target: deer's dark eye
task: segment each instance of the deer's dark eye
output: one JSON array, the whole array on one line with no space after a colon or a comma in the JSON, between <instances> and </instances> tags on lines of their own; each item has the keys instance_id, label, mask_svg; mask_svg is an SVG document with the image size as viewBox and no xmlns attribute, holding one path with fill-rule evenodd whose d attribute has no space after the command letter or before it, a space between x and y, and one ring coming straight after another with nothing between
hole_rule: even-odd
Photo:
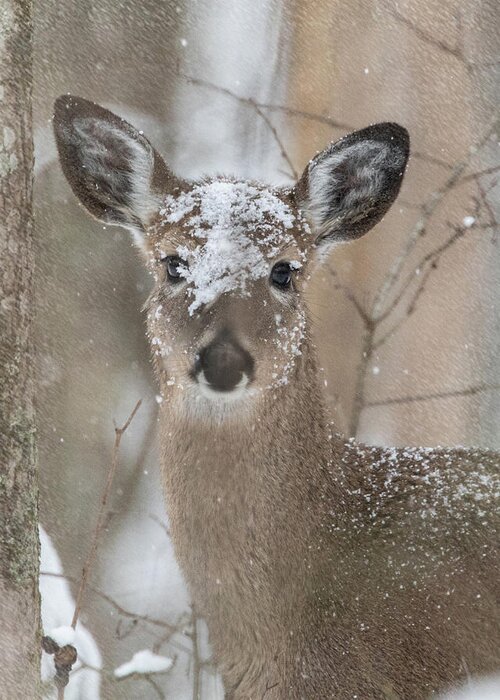
<instances>
[{"instance_id":1,"label":"deer's dark eye","mask_svg":"<svg viewBox=\"0 0 500 700\"><path fill-rule=\"evenodd\" d=\"M181 279L181 272L183 267L186 267L186 265L182 259L177 256L168 256L162 260L166 266L167 272L167 276L170 281L176 282Z\"/></svg>"},{"instance_id":2,"label":"deer's dark eye","mask_svg":"<svg viewBox=\"0 0 500 700\"><path fill-rule=\"evenodd\" d=\"M273 285L281 289L285 289L289 287L291 283L292 277L292 269L289 263L285 262L277 262L273 267L271 272L270 279Z\"/></svg>"}]
</instances>

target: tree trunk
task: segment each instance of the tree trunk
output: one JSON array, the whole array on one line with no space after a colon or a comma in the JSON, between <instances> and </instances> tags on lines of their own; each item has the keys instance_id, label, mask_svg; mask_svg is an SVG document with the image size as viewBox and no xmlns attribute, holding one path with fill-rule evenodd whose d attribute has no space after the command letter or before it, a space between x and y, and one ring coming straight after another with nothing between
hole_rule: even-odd
<instances>
[{"instance_id":1,"label":"tree trunk","mask_svg":"<svg viewBox=\"0 0 500 700\"><path fill-rule=\"evenodd\" d=\"M38 490L34 434L32 326L33 298L32 282L33 260L32 184L33 158L31 98L32 82L32 2L21 0L0 0L0 590L0 697L29 700L39 697L40 622L38 585L39 547L37 527Z\"/></svg>"}]
</instances>

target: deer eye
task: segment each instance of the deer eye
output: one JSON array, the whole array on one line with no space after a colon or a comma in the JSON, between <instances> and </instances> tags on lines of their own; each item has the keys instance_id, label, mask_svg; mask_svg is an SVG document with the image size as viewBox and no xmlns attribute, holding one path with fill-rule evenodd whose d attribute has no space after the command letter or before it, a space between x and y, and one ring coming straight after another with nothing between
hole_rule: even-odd
<instances>
[{"instance_id":1,"label":"deer eye","mask_svg":"<svg viewBox=\"0 0 500 700\"><path fill-rule=\"evenodd\" d=\"M285 289L289 287L291 283L292 277L292 269L289 263L285 262L277 262L273 267L271 272L270 279L273 285L281 289Z\"/></svg>"},{"instance_id":2,"label":"deer eye","mask_svg":"<svg viewBox=\"0 0 500 700\"><path fill-rule=\"evenodd\" d=\"M178 256L167 256L162 259L166 267L167 272L167 276L169 280L175 282L179 281L181 277L182 269L183 268L187 267L186 263Z\"/></svg>"}]
</instances>

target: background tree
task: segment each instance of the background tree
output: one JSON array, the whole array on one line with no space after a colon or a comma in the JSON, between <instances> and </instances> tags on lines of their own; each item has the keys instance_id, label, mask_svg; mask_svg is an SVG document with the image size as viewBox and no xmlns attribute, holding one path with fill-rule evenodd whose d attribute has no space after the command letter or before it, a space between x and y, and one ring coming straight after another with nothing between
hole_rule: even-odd
<instances>
[{"instance_id":1,"label":"background tree","mask_svg":"<svg viewBox=\"0 0 500 700\"><path fill-rule=\"evenodd\" d=\"M32 330L33 298L32 278L34 261L33 250L32 184L33 160L31 100L32 92L32 7L30 2L19 0L0 0L0 347L0 621L1 697L34 699L39 696L39 657L40 653L38 571L38 488L34 434Z\"/></svg>"}]
</instances>

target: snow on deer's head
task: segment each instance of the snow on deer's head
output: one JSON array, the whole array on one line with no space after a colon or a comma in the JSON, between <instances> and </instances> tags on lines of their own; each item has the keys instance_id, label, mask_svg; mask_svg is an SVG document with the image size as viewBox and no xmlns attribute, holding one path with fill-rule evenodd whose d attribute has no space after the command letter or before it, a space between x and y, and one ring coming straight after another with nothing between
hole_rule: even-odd
<instances>
[{"instance_id":1,"label":"snow on deer's head","mask_svg":"<svg viewBox=\"0 0 500 700\"><path fill-rule=\"evenodd\" d=\"M354 133L329 146L308 164L298 184L290 189L279 189L223 177L188 183L174 175L141 132L107 110L79 97L61 96L55 103L54 127L62 168L73 190L84 206L99 220L129 228L156 281L148 303L148 330L162 385L174 400L207 410L216 405L231 408L256 400L267 389L288 383L300 365L300 356L307 340L306 315L303 292L314 261L319 261L334 244L360 237L381 219L398 194L410 149L407 130L393 123L378 124Z\"/></svg>"}]
</instances>

